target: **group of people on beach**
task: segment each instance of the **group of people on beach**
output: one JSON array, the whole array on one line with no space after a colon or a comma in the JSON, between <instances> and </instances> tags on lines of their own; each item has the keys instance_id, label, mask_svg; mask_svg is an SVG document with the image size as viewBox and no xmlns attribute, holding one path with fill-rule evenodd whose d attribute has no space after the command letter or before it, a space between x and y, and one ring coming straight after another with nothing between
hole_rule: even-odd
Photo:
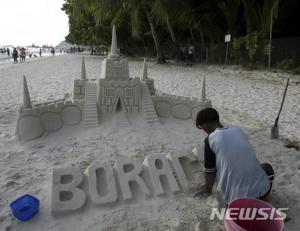
<instances>
[{"instance_id":1,"label":"group of people on beach","mask_svg":"<svg viewBox=\"0 0 300 231\"><path fill-rule=\"evenodd\" d=\"M0 52L3 56L3 54L8 54L6 55L10 56L10 49L8 48L3 47L5 48L0 48Z\"/></svg>"},{"instance_id":2,"label":"group of people on beach","mask_svg":"<svg viewBox=\"0 0 300 231\"><path fill-rule=\"evenodd\" d=\"M18 52L17 48L13 48L12 55L12 56L14 63L18 63L18 59L20 56L20 63L24 63L26 59L27 54L31 59L32 56L37 57L37 55L35 55L26 51L27 50L23 47L19 49L19 50ZM42 57L42 49L40 48L39 52L39 56ZM9 57L10 53L9 48L6 49L8 49L7 54Z\"/></svg>"},{"instance_id":3,"label":"group of people on beach","mask_svg":"<svg viewBox=\"0 0 300 231\"><path fill-rule=\"evenodd\" d=\"M20 61L21 63L25 62L26 56L26 51L24 47L23 46L20 50L20 55L19 53L16 48L14 48L12 53L12 57L14 61L14 63L17 63L18 61L18 57L20 56Z\"/></svg>"},{"instance_id":4,"label":"group of people on beach","mask_svg":"<svg viewBox=\"0 0 300 231\"><path fill-rule=\"evenodd\" d=\"M81 53L86 49L79 47L74 47L76 46L72 47L71 47L66 50L67 53Z\"/></svg>"}]
</instances>

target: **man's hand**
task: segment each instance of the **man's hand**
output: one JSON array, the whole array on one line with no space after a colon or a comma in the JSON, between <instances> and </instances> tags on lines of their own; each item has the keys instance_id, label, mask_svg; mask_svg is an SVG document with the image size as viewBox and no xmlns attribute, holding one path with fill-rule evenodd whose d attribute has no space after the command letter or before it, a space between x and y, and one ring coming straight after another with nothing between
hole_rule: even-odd
<instances>
[{"instance_id":1,"label":"man's hand","mask_svg":"<svg viewBox=\"0 0 300 231\"><path fill-rule=\"evenodd\" d=\"M211 194L207 192L207 188L206 185L202 185L204 186L201 186L199 192L197 193L193 196L194 198L197 197L201 199L205 199Z\"/></svg>"}]
</instances>

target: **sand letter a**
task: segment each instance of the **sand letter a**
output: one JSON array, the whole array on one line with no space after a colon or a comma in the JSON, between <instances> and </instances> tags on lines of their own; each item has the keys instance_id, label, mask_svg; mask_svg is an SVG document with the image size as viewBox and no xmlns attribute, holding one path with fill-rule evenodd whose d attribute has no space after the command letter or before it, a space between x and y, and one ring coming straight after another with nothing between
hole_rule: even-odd
<instances>
[{"instance_id":1,"label":"sand letter a","mask_svg":"<svg viewBox=\"0 0 300 231\"><path fill-rule=\"evenodd\" d=\"M165 193L161 180L161 176L166 178L172 192L174 193L179 191L180 189L178 184L176 180L169 162L164 155L157 154L153 154L151 155L146 157L143 164L149 167L150 175L152 182L154 187L155 195L160 195Z\"/></svg>"}]
</instances>

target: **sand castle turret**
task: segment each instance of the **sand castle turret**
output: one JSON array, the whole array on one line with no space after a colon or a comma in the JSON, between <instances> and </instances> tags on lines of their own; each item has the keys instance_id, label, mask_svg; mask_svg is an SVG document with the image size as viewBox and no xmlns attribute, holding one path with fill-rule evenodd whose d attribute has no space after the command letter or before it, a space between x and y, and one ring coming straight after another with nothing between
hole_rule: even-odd
<instances>
[{"instance_id":1,"label":"sand castle turret","mask_svg":"<svg viewBox=\"0 0 300 231\"><path fill-rule=\"evenodd\" d=\"M121 58L117 46L116 30L114 24L113 26L112 33L111 50L107 58L102 62L101 75L100 79L107 79L114 80L119 79L117 80L124 79L129 79L129 71L128 60L124 58Z\"/></svg>"},{"instance_id":2,"label":"sand castle turret","mask_svg":"<svg viewBox=\"0 0 300 231\"><path fill-rule=\"evenodd\" d=\"M19 108L17 112L17 119L16 134L19 140L25 141L29 141L30 140L35 139L43 135L43 129L39 115L35 110L36 108L33 106L31 101L27 83L26 78L27 77L23 76L23 103L22 107Z\"/></svg>"},{"instance_id":3,"label":"sand castle turret","mask_svg":"<svg viewBox=\"0 0 300 231\"><path fill-rule=\"evenodd\" d=\"M84 99L85 93L85 87L87 79L86 77L86 73L85 60L84 56L82 57L81 74L81 78L79 79L74 80L73 95L73 99Z\"/></svg>"},{"instance_id":4,"label":"sand castle turret","mask_svg":"<svg viewBox=\"0 0 300 231\"><path fill-rule=\"evenodd\" d=\"M154 79L153 81L153 79L149 79L148 77L147 66L146 58L144 58L143 66L142 77L142 81L145 82L146 82L148 88L150 93L150 95L155 95Z\"/></svg>"},{"instance_id":5,"label":"sand castle turret","mask_svg":"<svg viewBox=\"0 0 300 231\"><path fill-rule=\"evenodd\" d=\"M81 80L86 80L86 75L85 60L83 55L82 59L81 72Z\"/></svg>"},{"instance_id":6,"label":"sand castle turret","mask_svg":"<svg viewBox=\"0 0 300 231\"><path fill-rule=\"evenodd\" d=\"M97 85L97 92L98 100L97 98L98 110L100 118L109 117L122 109L125 115L136 115L140 112L141 106L141 93L140 78L129 78L129 69L128 60L125 58L121 58L117 46L117 42L115 26L113 25L112 31L112 35L111 50L107 58L103 60L102 65L102 73Z\"/></svg>"},{"instance_id":7,"label":"sand castle turret","mask_svg":"<svg viewBox=\"0 0 300 231\"><path fill-rule=\"evenodd\" d=\"M23 108L32 108L32 105L30 97L28 88L26 78L24 74L23 79Z\"/></svg>"},{"instance_id":8,"label":"sand castle turret","mask_svg":"<svg viewBox=\"0 0 300 231\"><path fill-rule=\"evenodd\" d=\"M206 100L206 85L205 76L203 76L201 90L201 94L200 98L201 102L205 102Z\"/></svg>"},{"instance_id":9,"label":"sand castle turret","mask_svg":"<svg viewBox=\"0 0 300 231\"><path fill-rule=\"evenodd\" d=\"M144 82L147 78L147 69L146 58L144 58L143 69L143 75L142 80L144 80Z\"/></svg>"},{"instance_id":10,"label":"sand castle turret","mask_svg":"<svg viewBox=\"0 0 300 231\"><path fill-rule=\"evenodd\" d=\"M117 41L116 32L115 25L113 25L112 34L111 50L108 56L108 59L114 60L118 60L119 58L119 54L117 46Z\"/></svg>"}]
</instances>

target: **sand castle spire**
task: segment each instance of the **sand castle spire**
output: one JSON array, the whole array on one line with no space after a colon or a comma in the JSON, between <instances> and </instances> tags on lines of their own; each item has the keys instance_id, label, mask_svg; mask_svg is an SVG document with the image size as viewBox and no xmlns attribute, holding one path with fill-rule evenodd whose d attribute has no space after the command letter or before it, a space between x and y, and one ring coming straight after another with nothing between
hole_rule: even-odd
<instances>
[{"instance_id":1,"label":"sand castle spire","mask_svg":"<svg viewBox=\"0 0 300 231\"><path fill-rule=\"evenodd\" d=\"M117 54L117 41L116 32L115 25L113 25L112 34L112 38L111 49L111 53L113 54Z\"/></svg>"},{"instance_id":2,"label":"sand castle spire","mask_svg":"<svg viewBox=\"0 0 300 231\"><path fill-rule=\"evenodd\" d=\"M86 80L86 72L85 63L85 59L83 55L82 59L81 74L81 80Z\"/></svg>"},{"instance_id":3,"label":"sand castle spire","mask_svg":"<svg viewBox=\"0 0 300 231\"><path fill-rule=\"evenodd\" d=\"M115 25L113 25L112 31L112 35L111 50L108 58L111 59L117 59L119 56L117 46L117 41L116 32Z\"/></svg>"},{"instance_id":4,"label":"sand castle spire","mask_svg":"<svg viewBox=\"0 0 300 231\"><path fill-rule=\"evenodd\" d=\"M201 92L200 100L203 102L206 101L206 86L205 75L203 75L202 83Z\"/></svg>"},{"instance_id":5,"label":"sand castle spire","mask_svg":"<svg viewBox=\"0 0 300 231\"><path fill-rule=\"evenodd\" d=\"M32 105L29 93L26 79L25 74L23 77L23 108L32 108Z\"/></svg>"},{"instance_id":6,"label":"sand castle spire","mask_svg":"<svg viewBox=\"0 0 300 231\"><path fill-rule=\"evenodd\" d=\"M147 78L147 67L146 58L144 58L143 69L143 76L142 80L146 80Z\"/></svg>"}]
</instances>

